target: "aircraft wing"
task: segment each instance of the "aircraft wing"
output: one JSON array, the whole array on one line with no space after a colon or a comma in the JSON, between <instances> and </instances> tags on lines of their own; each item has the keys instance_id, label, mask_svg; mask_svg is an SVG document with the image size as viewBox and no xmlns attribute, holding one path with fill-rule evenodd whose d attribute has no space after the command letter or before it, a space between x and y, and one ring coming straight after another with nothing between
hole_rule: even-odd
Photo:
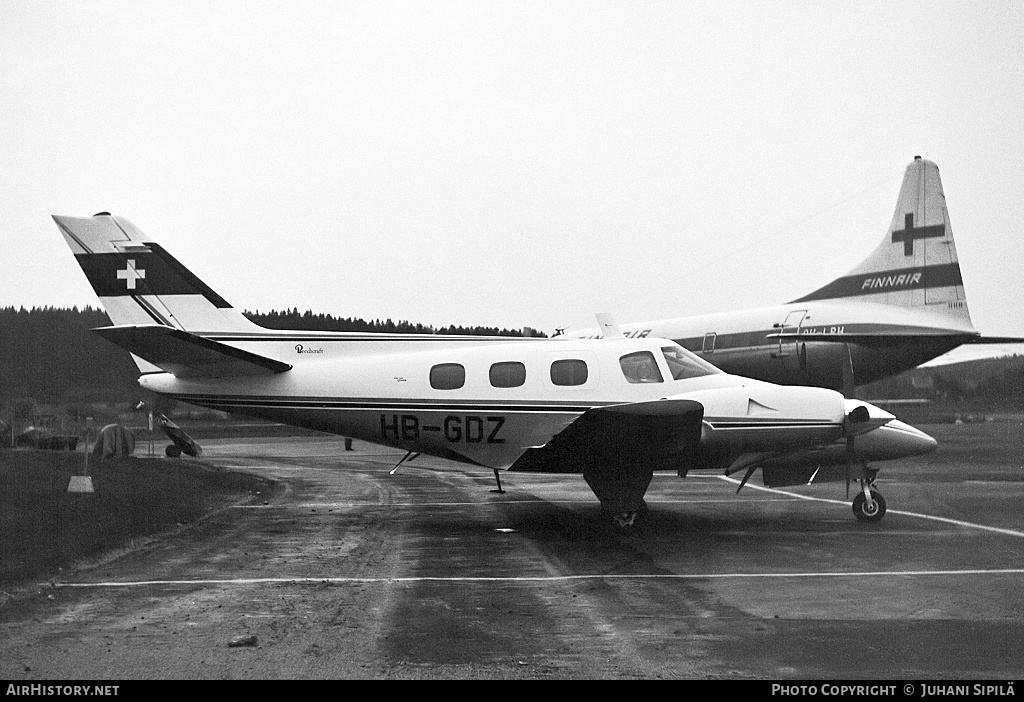
<instances>
[{"instance_id":1,"label":"aircraft wing","mask_svg":"<svg viewBox=\"0 0 1024 702\"><path fill-rule=\"evenodd\" d=\"M92 331L137 356L180 378L218 378L244 376L270 375L290 370L291 365L173 328L161 325L130 325L97 328Z\"/></svg>"},{"instance_id":2,"label":"aircraft wing","mask_svg":"<svg viewBox=\"0 0 1024 702\"><path fill-rule=\"evenodd\" d=\"M654 470L675 469L683 476L695 462L701 437L704 406L697 401L681 399L666 399L593 408L585 412L542 447L529 449L508 469L514 471L564 473L582 473L589 465Z\"/></svg>"}]
</instances>

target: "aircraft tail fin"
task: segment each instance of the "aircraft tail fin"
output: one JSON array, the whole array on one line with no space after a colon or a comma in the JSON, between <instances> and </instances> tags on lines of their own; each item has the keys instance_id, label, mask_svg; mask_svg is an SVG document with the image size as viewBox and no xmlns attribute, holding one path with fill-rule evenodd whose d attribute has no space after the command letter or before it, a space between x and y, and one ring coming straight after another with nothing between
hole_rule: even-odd
<instances>
[{"instance_id":1,"label":"aircraft tail fin","mask_svg":"<svg viewBox=\"0 0 1024 702\"><path fill-rule=\"evenodd\" d=\"M261 328L250 321L127 219L104 212L90 217L52 216L114 325L160 325L193 332L231 331L253 331Z\"/></svg>"},{"instance_id":2,"label":"aircraft tail fin","mask_svg":"<svg viewBox=\"0 0 1024 702\"><path fill-rule=\"evenodd\" d=\"M861 301L911 308L957 320L969 329L973 329L968 309L951 225L937 165L918 156L907 167L892 220L881 243L868 257L842 277L793 302L852 298Z\"/></svg>"}]
</instances>

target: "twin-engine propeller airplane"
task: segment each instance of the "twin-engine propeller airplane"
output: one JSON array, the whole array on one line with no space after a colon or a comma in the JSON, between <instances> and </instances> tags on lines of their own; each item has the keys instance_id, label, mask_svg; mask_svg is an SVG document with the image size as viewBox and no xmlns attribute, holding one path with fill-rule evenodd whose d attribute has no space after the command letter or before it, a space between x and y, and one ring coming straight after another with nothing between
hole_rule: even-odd
<instances>
[{"instance_id":1,"label":"twin-engine propeller airplane","mask_svg":"<svg viewBox=\"0 0 1024 702\"><path fill-rule=\"evenodd\" d=\"M841 390L851 398L857 386L906 371L964 344L1024 343L1024 337L982 337L971 322L946 202L937 165L918 156L907 166L892 221L877 249L845 275L787 304L738 311L626 324L621 326L628 336L653 336L671 339L727 372L780 384L814 386ZM569 336L600 336L589 330L575 330Z\"/></svg>"},{"instance_id":2,"label":"twin-engine propeller airplane","mask_svg":"<svg viewBox=\"0 0 1024 702\"><path fill-rule=\"evenodd\" d=\"M861 481L852 507L858 519L879 520L885 512L885 500L873 486L877 471L868 463L914 455L934 449L936 441L878 408L827 389L779 386L726 374L672 342L653 338L624 338L611 320L603 319L607 340L273 331L252 323L126 219L102 213L88 218L53 217L114 324L95 332L132 353L141 371L141 386L179 401L328 432L434 456L498 470L581 474L598 498L603 511L621 528L630 528L645 508L643 497L655 471L673 471L681 477L694 470L745 471L741 486L760 468L766 485L780 486L832 480Z\"/></svg>"}]
</instances>

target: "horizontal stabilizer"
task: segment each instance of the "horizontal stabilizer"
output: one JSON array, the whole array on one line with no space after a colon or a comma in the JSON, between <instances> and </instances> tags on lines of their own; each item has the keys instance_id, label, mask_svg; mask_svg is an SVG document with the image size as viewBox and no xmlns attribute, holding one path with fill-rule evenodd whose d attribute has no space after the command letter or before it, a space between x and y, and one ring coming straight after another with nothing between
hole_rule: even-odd
<instances>
[{"instance_id":1,"label":"horizontal stabilizer","mask_svg":"<svg viewBox=\"0 0 1024 702\"><path fill-rule=\"evenodd\" d=\"M622 465L624 469L677 470L682 476L695 463L701 436L704 408L701 403L691 400L659 400L589 409L541 448L529 449L510 467L511 471L542 472L583 472L584 468L595 465Z\"/></svg>"},{"instance_id":2,"label":"horizontal stabilizer","mask_svg":"<svg viewBox=\"0 0 1024 702\"><path fill-rule=\"evenodd\" d=\"M97 334L154 365L181 378L217 378L245 376L271 375L289 370L293 367L288 364L176 329L160 325L143 325L139 326L116 326L93 329Z\"/></svg>"},{"instance_id":3,"label":"horizontal stabilizer","mask_svg":"<svg viewBox=\"0 0 1024 702\"><path fill-rule=\"evenodd\" d=\"M767 334L766 338L775 341L825 342L859 344L865 346L889 347L895 340L930 342L955 342L955 345L968 344L1024 344L1024 337L1001 337L985 336L975 333L944 332L946 333L900 331L889 331L882 333L818 333L784 332Z\"/></svg>"}]
</instances>

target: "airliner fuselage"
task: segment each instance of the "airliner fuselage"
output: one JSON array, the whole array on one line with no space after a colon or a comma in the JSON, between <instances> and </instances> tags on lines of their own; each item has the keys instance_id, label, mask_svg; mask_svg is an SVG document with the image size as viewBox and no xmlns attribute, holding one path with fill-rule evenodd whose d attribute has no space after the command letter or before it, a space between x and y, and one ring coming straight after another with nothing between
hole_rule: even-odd
<instances>
[{"instance_id":1,"label":"airliner fuselage","mask_svg":"<svg viewBox=\"0 0 1024 702\"><path fill-rule=\"evenodd\" d=\"M813 301L730 312L620 325L629 336L654 336L670 339L729 373L787 385L805 385L844 390L844 372L852 368L858 386L911 369L968 341L979 334L967 324L950 323L950 318L909 309L868 302Z\"/></svg>"},{"instance_id":2,"label":"airliner fuselage","mask_svg":"<svg viewBox=\"0 0 1024 702\"><path fill-rule=\"evenodd\" d=\"M876 249L850 271L806 295L783 305L620 325L632 336L652 335L669 338L730 373L788 385L808 385L836 389L852 396L855 387L908 370L966 343L1019 343L1024 339L983 337L971 323L953 232L937 166L917 156L906 169L893 217ZM595 334L582 328L569 333L578 337Z\"/></svg>"}]
</instances>

